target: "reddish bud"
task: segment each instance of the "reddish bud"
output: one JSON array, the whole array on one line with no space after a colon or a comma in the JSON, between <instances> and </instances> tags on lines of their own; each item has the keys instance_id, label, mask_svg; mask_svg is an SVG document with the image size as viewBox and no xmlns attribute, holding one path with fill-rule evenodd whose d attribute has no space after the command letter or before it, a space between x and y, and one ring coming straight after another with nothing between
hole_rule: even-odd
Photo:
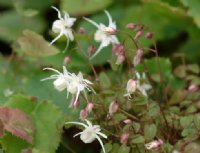
<instances>
[{"instance_id":1,"label":"reddish bud","mask_svg":"<svg viewBox=\"0 0 200 153\"><path fill-rule=\"evenodd\" d=\"M139 38L143 35L143 31L141 30L137 32L134 38L134 39L138 39Z\"/></svg>"},{"instance_id":2,"label":"reddish bud","mask_svg":"<svg viewBox=\"0 0 200 153\"><path fill-rule=\"evenodd\" d=\"M135 66L139 64L143 56L143 48L142 50L141 48L137 50L137 53L135 57L134 58L133 62L134 66Z\"/></svg>"},{"instance_id":3,"label":"reddish bud","mask_svg":"<svg viewBox=\"0 0 200 153\"><path fill-rule=\"evenodd\" d=\"M118 103L116 101L112 101L109 106L109 114L112 115L113 115L113 113L117 112L117 111L119 107Z\"/></svg>"},{"instance_id":4,"label":"reddish bud","mask_svg":"<svg viewBox=\"0 0 200 153\"><path fill-rule=\"evenodd\" d=\"M131 29L132 30L136 28L136 24L132 23L128 23L126 26L127 29Z\"/></svg>"},{"instance_id":5,"label":"reddish bud","mask_svg":"<svg viewBox=\"0 0 200 153\"><path fill-rule=\"evenodd\" d=\"M116 44L114 45L113 46L112 51L114 55L119 56L117 55L124 54L125 50L125 48L123 44Z\"/></svg>"},{"instance_id":6,"label":"reddish bud","mask_svg":"<svg viewBox=\"0 0 200 153\"><path fill-rule=\"evenodd\" d=\"M198 86L194 84L192 84L188 87L188 91L193 92L197 91L198 90Z\"/></svg>"},{"instance_id":7,"label":"reddish bud","mask_svg":"<svg viewBox=\"0 0 200 153\"><path fill-rule=\"evenodd\" d=\"M66 64L70 63L71 59L71 57L70 56L66 56L64 59L64 64Z\"/></svg>"},{"instance_id":8,"label":"reddish bud","mask_svg":"<svg viewBox=\"0 0 200 153\"><path fill-rule=\"evenodd\" d=\"M121 144L126 145L128 141L129 137L129 133L123 133L120 138L120 142Z\"/></svg>"},{"instance_id":9,"label":"reddish bud","mask_svg":"<svg viewBox=\"0 0 200 153\"><path fill-rule=\"evenodd\" d=\"M91 55L94 54L96 49L94 45L89 45L88 49L87 49L89 54Z\"/></svg>"},{"instance_id":10,"label":"reddish bud","mask_svg":"<svg viewBox=\"0 0 200 153\"><path fill-rule=\"evenodd\" d=\"M125 60L125 55L123 54L121 54L117 56L117 60L116 60L115 64L119 65L123 63Z\"/></svg>"},{"instance_id":11,"label":"reddish bud","mask_svg":"<svg viewBox=\"0 0 200 153\"><path fill-rule=\"evenodd\" d=\"M88 114L88 113L87 109L82 109L80 112L80 118L81 120L85 120L87 118Z\"/></svg>"},{"instance_id":12,"label":"reddish bud","mask_svg":"<svg viewBox=\"0 0 200 153\"><path fill-rule=\"evenodd\" d=\"M94 103L93 102L89 102L86 107L87 111L90 113L93 109L94 107Z\"/></svg>"},{"instance_id":13,"label":"reddish bud","mask_svg":"<svg viewBox=\"0 0 200 153\"><path fill-rule=\"evenodd\" d=\"M145 36L145 38L150 39L152 39L154 34L151 32L147 32Z\"/></svg>"},{"instance_id":14,"label":"reddish bud","mask_svg":"<svg viewBox=\"0 0 200 153\"><path fill-rule=\"evenodd\" d=\"M149 143L145 144L146 149L151 150L157 150L160 146L161 145L164 143L163 140L159 139L157 140L155 140Z\"/></svg>"},{"instance_id":15,"label":"reddish bud","mask_svg":"<svg viewBox=\"0 0 200 153\"><path fill-rule=\"evenodd\" d=\"M127 119L123 121L125 124L131 124L133 122L129 119Z\"/></svg>"},{"instance_id":16,"label":"reddish bud","mask_svg":"<svg viewBox=\"0 0 200 153\"><path fill-rule=\"evenodd\" d=\"M80 34L84 34L85 33L85 29L82 27L80 27L79 32Z\"/></svg>"}]
</instances>

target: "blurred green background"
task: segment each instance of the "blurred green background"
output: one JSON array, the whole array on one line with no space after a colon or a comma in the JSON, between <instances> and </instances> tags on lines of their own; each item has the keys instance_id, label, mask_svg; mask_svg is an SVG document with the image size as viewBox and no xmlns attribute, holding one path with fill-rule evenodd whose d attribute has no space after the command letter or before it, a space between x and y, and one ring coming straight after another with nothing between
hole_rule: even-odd
<instances>
[{"instance_id":1,"label":"blurred green background","mask_svg":"<svg viewBox=\"0 0 200 153\"><path fill-rule=\"evenodd\" d=\"M86 16L99 23L108 23L107 18L102 10L108 10L116 22L119 29L124 31L131 32L125 28L128 23L141 23L149 26L154 35L158 48L160 57L169 57L175 65L178 57L184 57L187 62L196 63L200 64L200 0L59 0L0 0L0 103L3 104L10 98L4 93L9 89L15 94L19 93L35 97L40 100L50 100L56 104L64 113L69 113L68 120L78 118L78 110L74 111L68 108L69 100L66 100L66 93L57 93L50 82L40 82L41 79L51 74L47 72L43 72L42 68L46 66L51 66L60 69L63 64L63 60L65 56L70 55L72 59L68 67L74 71L81 71L90 73L91 70L82 54L74 51L76 47L76 43L72 41L66 53L62 53L66 43L66 38L63 37L53 45L57 47L47 45L56 35L51 30L52 23L57 19L57 12L50 7L55 6L61 10L67 11L70 15L79 18L75 24L74 29L77 33L75 36L81 43L82 50L87 50L88 45L93 44L98 48L98 44L93 41L91 36L95 32L96 28L81 18ZM106 64L111 54L111 47L106 47L93 62L97 67L101 64ZM140 41L142 47L152 47L152 42L142 37ZM87 145L82 152L90 153L90 147L93 146L94 149L99 146L96 142L92 145ZM133 47L132 43L119 33L118 36L121 41L126 41L127 46ZM83 36L78 33L80 27L84 27L87 33ZM57 152L67 152L62 145ZM151 57L151 54L146 54L146 57ZM34 46L30 45L29 42L33 42ZM85 147L82 143L80 148ZM133 30L131 33L136 34ZM41 36L45 37L42 40Z\"/></svg>"}]
</instances>

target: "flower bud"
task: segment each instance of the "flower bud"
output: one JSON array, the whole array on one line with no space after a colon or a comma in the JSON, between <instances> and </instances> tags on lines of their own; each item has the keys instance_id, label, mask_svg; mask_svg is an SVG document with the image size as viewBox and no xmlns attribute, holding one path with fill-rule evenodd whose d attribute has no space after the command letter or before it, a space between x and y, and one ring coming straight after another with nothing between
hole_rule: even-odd
<instances>
[{"instance_id":1,"label":"flower bud","mask_svg":"<svg viewBox=\"0 0 200 153\"><path fill-rule=\"evenodd\" d=\"M117 30L111 27L106 27L102 30L107 34L111 35L115 35L117 31Z\"/></svg>"},{"instance_id":2,"label":"flower bud","mask_svg":"<svg viewBox=\"0 0 200 153\"><path fill-rule=\"evenodd\" d=\"M152 33L154 32L147 32L145 36L145 38L150 39L152 39L154 34Z\"/></svg>"},{"instance_id":3,"label":"flower bud","mask_svg":"<svg viewBox=\"0 0 200 153\"><path fill-rule=\"evenodd\" d=\"M64 64L66 64L70 63L71 59L71 57L70 56L66 56L64 59Z\"/></svg>"},{"instance_id":4,"label":"flower bud","mask_svg":"<svg viewBox=\"0 0 200 153\"><path fill-rule=\"evenodd\" d=\"M80 118L81 120L85 120L87 118L88 114L88 113L87 109L82 109L80 112Z\"/></svg>"},{"instance_id":5,"label":"flower bud","mask_svg":"<svg viewBox=\"0 0 200 153\"><path fill-rule=\"evenodd\" d=\"M131 124L133 122L129 119L125 119L123 122L126 124Z\"/></svg>"},{"instance_id":6,"label":"flower bud","mask_svg":"<svg viewBox=\"0 0 200 153\"><path fill-rule=\"evenodd\" d=\"M85 33L85 29L82 27L80 27L79 32L80 34L84 34Z\"/></svg>"},{"instance_id":7,"label":"flower bud","mask_svg":"<svg viewBox=\"0 0 200 153\"><path fill-rule=\"evenodd\" d=\"M95 54L94 53L96 49L94 46L95 45L89 45L88 50L87 48L89 55Z\"/></svg>"},{"instance_id":8,"label":"flower bud","mask_svg":"<svg viewBox=\"0 0 200 153\"><path fill-rule=\"evenodd\" d=\"M141 30L137 32L134 38L134 39L138 39L139 38L143 35L143 31Z\"/></svg>"},{"instance_id":9,"label":"flower bud","mask_svg":"<svg viewBox=\"0 0 200 153\"><path fill-rule=\"evenodd\" d=\"M67 89L67 82L65 78L61 77L57 78L53 83L53 84L56 90L57 89L59 91L63 91L66 87Z\"/></svg>"},{"instance_id":10,"label":"flower bud","mask_svg":"<svg viewBox=\"0 0 200 153\"><path fill-rule=\"evenodd\" d=\"M124 145L126 145L128 141L129 137L129 133L123 133L120 137L120 143Z\"/></svg>"},{"instance_id":11,"label":"flower bud","mask_svg":"<svg viewBox=\"0 0 200 153\"><path fill-rule=\"evenodd\" d=\"M94 103L93 102L89 102L86 107L87 111L90 113L93 109L94 107Z\"/></svg>"},{"instance_id":12,"label":"flower bud","mask_svg":"<svg viewBox=\"0 0 200 153\"><path fill-rule=\"evenodd\" d=\"M159 139L157 140L155 140L149 143L145 144L146 149L151 150L157 150L160 146L161 145L164 143L163 140Z\"/></svg>"},{"instance_id":13,"label":"flower bud","mask_svg":"<svg viewBox=\"0 0 200 153\"><path fill-rule=\"evenodd\" d=\"M114 55L118 56L118 55L126 53L125 52L125 48L123 44L117 44L113 45L112 51Z\"/></svg>"},{"instance_id":14,"label":"flower bud","mask_svg":"<svg viewBox=\"0 0 200 153\"><path fill-rule=\"evenodd\" d=\"M125 60L125 55L123 54L121 54L117 56L117 60L116 60L115 64L118 65L122 64Z\"/></svg>"},{"instance_id":15,"label":"flower bud","mask_svg":"<svg viewBox=\"0 0 200 153\"><path fill-rule=\"evenodd\" d=\"M198 86L194 84L192 84L188 87L188 91L193 92L197 91L198 90Z\"/></svg>"},{"instance_id":16,"label":"flower bud","mask_svg":"<svg viewBox=\"0 0 200 153\"><path fill-rule=\"evenodd\" d=\"M134 58L133 62L134 66L135 66L139 64L143 56L143 48L142 50L141 48L137 50L137 53L135 57Z\"/></svg>"},{"instance_id":17,"label":"flower bud","mask_svg":"<svg viewBox=\"0 0 200 153\"><path fill-rule=\"evenodd\" d=\"M117 111L119 107L119 106L116 101L112 101L109 106L109 114L112 115L113 115L113 113L117 112Z\"/></svg>"},{"instance_id":18,"label":"flower bud","mask_svg":"<svg viewBox=\"0 0 200 153\"><path fill-rule=\"evenodd\" d=\"M132 23L128 23L126 26L127 29L131 29L132 30L136 28L136 24Z\"/></svg>"},{"instance_id":19,"label":"flower bud","mask_svg":"<svg viewBox=\"0 0 200 153\"><path fill-rule=\"evenodd\" d=\"M126 87L127 92L131 94L135 92L137 87L136 80L132 79L130 79L127 83L127 89Z\"/></svg>"}]
</instances>

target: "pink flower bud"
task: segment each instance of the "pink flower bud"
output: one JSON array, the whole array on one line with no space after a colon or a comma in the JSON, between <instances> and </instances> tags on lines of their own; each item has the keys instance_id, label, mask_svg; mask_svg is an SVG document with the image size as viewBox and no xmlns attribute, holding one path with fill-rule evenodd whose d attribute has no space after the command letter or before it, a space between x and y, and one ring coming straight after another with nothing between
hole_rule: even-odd
<instances>
[{"instance_id":1,"label":"pink flower bud","mask_svg":"<svg viewBox=\"0 0 200 153\"><path fill-rule=\"evenodd\" d=\"M125 124L131 124L133 122L129 119L127 119L123 121Z\"/></svg>"},{"instance_id":2,"label":"pink flower bud","mask_svg":"<svg viewBox=\"0 0 200 153\"><path fill-rule=\"evenodd\" d=\"M159 139L157 140L155 140L149 143L145 144L146 149L151 150L157 150L160 146L161 145L164 143L163 140Z\"/></svg>"},{"instance_id":3,"label":"pink flower bud","mask_svg":"<svg viewBox=\"0 0 200 153\"><path fill-rule=\"evenodd\" d=\"M86 107L87 111L90 113L93 109L94 107L94 103L93 102L89 102Z\"/></svg>"},{"instance_id":4,"label":"pink flower bud","mask_svg":"<svg viewBox=\"0 0 200 153\"><path fill-rule=\"evenodd\" d=\"M125 60L125 55L123 54L121 54L117 56L117 60L116 60L115 64L118 65L122 64Z\"/></svg>"},{"instance_id":5,"label":"pink flower bud","mask_svg":"<svg viewBox=\"0 0 200 153\"><path fill-rule=\"evenodd\" d=\"M118 56L118 55L126 53L125 52L125 48L123 44L117 44L113 45L112 51L114 55Z\"/></svg>"},{"instance_id":6,"label":"pink flower bud","mask_svg":"<svg viewBox=\"0 0 200 153\"><path fill-rule=\"evenodd\" d=\"M127 88L126 86L127 93L131 94L135 92L137 87L137 81L133 79L130 79L127 83Z\"/></svg>"},{"instance_id":7,"label":"pink flower bud","mask_svg":"<svg viewBox=\"0 0 200 153\"><path fill-rule=\"evenodd\" d=\"M80 27L79 32L80 34L84 34L85 33L85 29L82 27Z\"/></svg>"},{"instance_id":8,"label":"pink flower bud","mask_svg":"<svg viewBox=\"0 0 200 153\"><path fill-rule=\"evenodd\" d=\"M71 107L75 109L78 108L79 104L79 100L75 101L75 99L77 98L73 97L70 102L69 108L70 107Z\"/></svg>"},{"instance_id":9,"label":"pink flower bud","mask_svg":"<svg viewBox=\"0 0 200 153\"><path fill-rule=\"evenodd\" d=\"M132 23L128 23L126 26L127 29L131 29L132 30L136 28L136 24Z\"/></svg>"},{"instance_id":10,"label":"pink flower bud","mask_svg":"<svg viewBox=\"0 0 200 153\"><path fill-rule=\"evenodd\" d=\"M151 32L147 32L145 36L145 38L149 39L153 38L153 35L155 35Z\"/></svg>"},{"instance_id":11,"label":"pink flower bud","mask_svg":"<svg viewBox=\"0 0 200 153\"><path fill-rule=\"evenodd\" d=\"M193 92L197 91L198 90L198 86L194 84L192 84L188 87L188 91Z\"/></svg>"},{"instance_id":12,"label":"pink flower bud","mask_svg":"<svg viewBox=\"0 0 200 153\"><path fill-rule=\"evenodd\" d=\"M117 30L113 28L110 27L106 27L106 29L105 27L103 31L108 34L111 35L112 35L116 34Z\"/></svg>"},{"instance_id":13,"label":"pink flower bud","mask_svg":"<svg viewBox=\"0 0 200 153\"><path fill-rule=\"evenodd\" d=\"M135 66L139 64L143 56L143 48L142 50L141 48L137 50L137 53L135 57L134 58L133 62L134 66Z\"/></svg>"},{"instance_id":14,"label":"pink flower bud","mask_svg":"<svg viewBox=\"0 0 200 153\"><path fill-rule=\"evenodd\" d=\"M87 109L82 109L80 112L80 118L81 120L85 120L87 118L88 114L88 113Z\"/></svg>"},{"instance_id":15,"label":"pink flower bud","mask_svg":"<svg viewBox=\"0 0 200 153\"><path fill-rule=\"evenodd\" d=\"M134 39L138 39L139 38L143 35L143 31L141 30L137 32L134 38Z\"/></svg>"},{"instance_id":16,"label":"pink flower bud","mask_svg":"<svg viewBox=\"0 0 200 153\"><path fill-rule=\"evenodd\" d=\"M94 54L94 53L96 49L94 46L95 45L89 45L88 49L87 49L89 54L91 55Z\"/></svg>"},{"instance_id":17,"label":"pink flower bud","mask_svg":"<svg viewBox=\"0 0 200 153\"><path fill-rule=\"evenodd\" d=\"M120 142L121 144L126 145L128 141L129 137L129 133L123 133L120 138Z\"/></svg>"},{"instance_id":18,"label":"pink flower bud","mask_svg":"<svg viewBox=\"0 0 200 153\"><path fill-rule=\"evenodd\" d=\"M113 113L117 112L117 111L119 107L119 106L116 101L112 101L109 106L109 114L112 115L113 115Z\"/></svg>"},{"instance_id":19,"label":"pink flower bud","mask_svg":"<svg viewBox=\"0 0 200 153\"><path fill-rule=\"evenodd\" d=\"M71 57L70 56L66 56L64 59L64 64L66 64L70 63L71 59Z\"/></svg>"}]
</instances>

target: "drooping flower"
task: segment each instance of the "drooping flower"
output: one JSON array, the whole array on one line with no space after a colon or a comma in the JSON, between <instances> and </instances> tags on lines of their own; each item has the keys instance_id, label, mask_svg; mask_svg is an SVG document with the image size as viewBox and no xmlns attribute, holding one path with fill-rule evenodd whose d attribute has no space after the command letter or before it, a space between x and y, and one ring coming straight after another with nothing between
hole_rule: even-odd
<instances>
[{"instance_id":1,"label":"drooping flower","mask_svg":"<svg viewBox=\"0 0 200 153\"><path fill-rule=\"evenodd\" d=\"M104 133L100 132L101 130L99 125L91 125L93 124L89 121L85 119L85 120L87 124L86 124L79 122L67 122L64 124L74 124L83 126L85 129L83 131L76 134L73 136L75 137L79 135L80 135L80 139L85 143L91 143L96 139L98 140L101 146L104 153L106 153L105 150L103 143L100 137L98 136L100 136L106 139L107 137Z\"/></svg>"},{"instance_id":2,"label":"drooping flower","mask_svg":"<svg viewBox=\"0 0 200 153\"><path fill-rule=\"evenodd\" d=\"M161 145L164 143L162 139L157 139L159 140L153 140L153 141L146 144L145 145L146 149L151 150L157 150L160 146Z\"/></svg>"},{"instance_id":3,"label":"drooping flower","mask_svg":"<svg viewBox=\"0 0 200 153\"><path fill-rule=\"evenodd\" d=\"M137 88L143 95L147 97L148 95L147 94L147 90L150 90L152 88L150 84L148 84L146 80L148 80L146 78L146 74L144 73L142 74L142 78L138 72L136 73L137 81Z\"/></svg>"},{"instance_id":4,"label":"drooping flower","mask_svg":"<svg viewBox=\"0 0 200 153\"><path fill-rule=\"evenodd\" d=\"M111 115L111 116L115 113L116 113L119 107L118 103L116 101L112 101L109 106L109 115Z\"/></svg>"},{"instance_id":5,"label":"drooping flower","mask_svg":"<svg viewBox=\"0 0 200 153\"><path fill-rule=\"evenodd\" d=\"M130 79L127 83L127 88L126 86L127 93L123 96L128 96L130 99L131 95L132 94L136 91L137 87L137 81L133 79Z\"/></svg>"},{"instance_id":6,"label":"drooping flower","mask_svg":"<svg viewBox=\"0 0 200 153\"><path fill-rule=\"evenodd\" d=\"M74 99L74 101L69 105L71 106L75 106L78 101L79 96L81 91L83 91L85 96L86 96L85 89L88 89L86 90L91 91L91 89L94 93L94 90L89 86L93 83L88 80L83 78L83 76L81 72L78 73L78 75L76 75L73 73L68 72L65 66L63 66L63 73L62 73L55 69L51 68L46 68L43 70L51 70L59 74L52 75L49 77L43 79L40 81L43 81L51 79L55 79L55 81L53 82L55 89L57 89L59 91L64 91L62 90L67 89L67 99L70 92L71 95L72 93L72 99Z\"/></svg>"},{"instance_id":7,"label":"drooping flower","mask_svg":"<svg viewBox=\"0 0 200 153\"><path fill-rule=\"evenodd\" d=\"M72 42L74 39L74 37L72 32L72 28L71 28L76 20L76 18L74 18L70 17L68 13L64 11L64 17L61 16L61 12L55 7L51 7L56 10L58 14L58 20L55 20L53 23L52 27L52 31L55 33L59 33L59 34L56 38L51 41L50 45L54 43L56 41L63 35L65 35L67 39L71 40Z\"/></svg>"},{"instance_id":8,"label":"drooping flower","mask_svg":"<svg viewBox=\"0 0 200 153\"><path fill-rule=\"evenodd\" d=\"M94 36L94 38L96 42L100 42L100 46L99 47L96 51L91 57L91 59L95 57L103 48L108 46L110 44L119 44L118 38L117 38L115 34L117 30L116 23L113 21L111 16L108 11L104 11L108 18L109 22L108 26L106 26L102 23L98 24L95 22L87 18L83 18L92 24L97 28L97 30Z\"/></svg>"}]
</instances>

